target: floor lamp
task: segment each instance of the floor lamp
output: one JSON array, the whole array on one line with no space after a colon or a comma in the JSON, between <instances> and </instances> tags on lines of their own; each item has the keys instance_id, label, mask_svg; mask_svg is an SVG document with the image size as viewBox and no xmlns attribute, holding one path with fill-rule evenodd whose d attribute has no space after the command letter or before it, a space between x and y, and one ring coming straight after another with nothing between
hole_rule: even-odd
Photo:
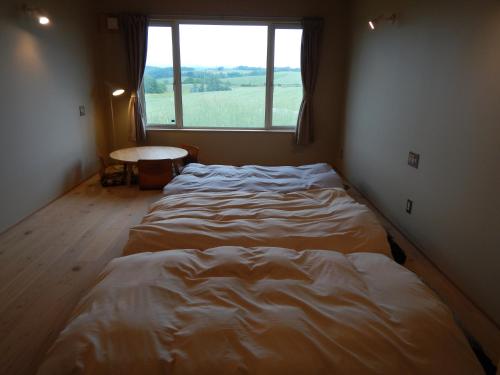
<instances>
[{"instance_id":1,"label":"floor lamp","mask_svg":"<svg viewBox=\"0 0 500 375\"><path fill-rule=\"evenodd\" d=\"M112 133L112 145L113 151L116 147L115 140L116 136L114 114L113 97L121 96L125 91L124 89L115 87L109 84L107 84L108 88L108 92L110 104L111 117Z\"/></svg>"}]
</instances>

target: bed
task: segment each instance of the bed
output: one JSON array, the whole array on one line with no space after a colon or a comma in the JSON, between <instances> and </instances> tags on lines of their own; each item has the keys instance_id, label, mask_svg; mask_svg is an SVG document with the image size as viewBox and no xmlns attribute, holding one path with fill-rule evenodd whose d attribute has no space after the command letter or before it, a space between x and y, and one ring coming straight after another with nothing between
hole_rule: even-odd
<instances>
[{"instance_id":1,"label":"bed","mask_svg":"<svg viewBox=\"0 0 500 375\"><path fill-rule=\"evenodd\" d=\"M301 167L234 167L191 164L164 191L168 194L153 205L141 223L131 229L123 257L113 260L101 274L92 289L80 302L40 368L38 374L334 374L480 374L482 370L446 306L412 273L392 261L385 231L369 208L354 201L341 186L338 177L327 164L319 164Z\"/></svg>"},{"instance_id":2,"label":"bed","mask_svg":"<svg viewBox=\"0 0 500 375\"><path fill-rule=\"evenodd\" d=\"M196 192L168 195L151 206L150 211L143 219L141 224L131 228L128 242L124 250L125 255L146 251L157 251L190 248L204 249L220 246L271 246L291 248L298 250L313 248L339 251L344 253L361 252L375 252L390 255L390 249L385 231L373 213L364 205L357 203L342 189L315 189L286 193L269 191L265 192Z\"/></svg>"},{"instance_id":3,"label":"bed","mask_svg":"<svg viewBox=\"0 0 500 375\"><path fill-rule=\"evenodd\" d=\"M282 248L219 247L205 250L176 250L142 253L115 259L104 270L89 293L81 300L68 324L52 347L38 371L38 375L73 374L384 374L444 374L465 375L482 374L481 369L463 335L453 322L450 311L415 275L381 254L369 253L345 254L333 251L317 250L298 251Z\"/></svg>"},{"instance_id":4,"label":"bed","mask_svg":"<svg viewBox=\"0 0 500 375\"><path fill-rule=\"evenodd\" d=\"M168 195L193 192L232 192L236 191L243 192L291 192L322 188L343 188L343 182L339 175L327 163L321 163L298 166L268 166L248 165L239 167L224 165L207 165L196 163L191 163L184 168L181 175L176 176L164 189L164 193Z\"/></svg>"}]
</instances>

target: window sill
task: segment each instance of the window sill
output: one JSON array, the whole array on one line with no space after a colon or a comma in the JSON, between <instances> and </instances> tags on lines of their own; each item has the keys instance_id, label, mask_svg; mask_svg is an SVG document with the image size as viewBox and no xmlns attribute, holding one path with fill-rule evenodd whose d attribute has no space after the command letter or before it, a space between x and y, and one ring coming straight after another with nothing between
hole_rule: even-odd
<instances>
[{"instance_id":1,"label":"window sill","mask_svg":"<svg viewBox=\"0 0 500 375\"><path fill-rule=\"evenodd\" d=\"M183 128L157 127L151 126L146 128L146 132L164 132L162 131L171 132L235 132L264 133L295 133L295 129L293 128L275 129L277 128L269 129L251 129L213 128Z\"/></svg>"}]
</instances>

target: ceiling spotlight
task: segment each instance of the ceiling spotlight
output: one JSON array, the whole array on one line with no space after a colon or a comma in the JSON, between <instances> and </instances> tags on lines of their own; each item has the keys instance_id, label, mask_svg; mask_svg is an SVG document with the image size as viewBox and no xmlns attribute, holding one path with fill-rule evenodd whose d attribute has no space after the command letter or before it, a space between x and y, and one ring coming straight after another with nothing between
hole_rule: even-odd
<instances>
[{"instance_id":1,"label":"ceiling spotlight","mask_svg":"<svg viewBox=\"0 0 500 375\"><path fill-rule=\"evenodd\" d=\"M389 22L393 25L398 19L398 15L395 13L390 14L392 15L387 16L383 14L380 15L368 21L368 25L371 30L375 30L378 24L384 21Z\"/></svg>"}]
</instances>

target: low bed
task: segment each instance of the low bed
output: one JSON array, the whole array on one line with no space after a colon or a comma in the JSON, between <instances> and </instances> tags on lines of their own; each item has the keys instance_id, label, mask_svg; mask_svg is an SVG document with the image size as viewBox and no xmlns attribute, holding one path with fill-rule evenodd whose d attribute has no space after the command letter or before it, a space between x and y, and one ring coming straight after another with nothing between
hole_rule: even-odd
<instances>
[{"instance_id":1,"label":"low bed","mask_svg":"<svg viewBox=\"0 0 500 375\"><path fill-rule=\"evenodd\" d=\"M184 168L181 175L175 177L164 189L165 194L170 195L179 193L200 192L278 192L284 193L322 188L343 188L343 183L339 175L327 163L321 163L299 166L268 166L248 165L239 167L224 165L207 165L196 163L191 163Z\"/></svg>"},{"instance_id":2,"label":"low bed","mask_svg":"<svg viewBox=\"0 0 500 375\"><path fill-rule=\"evenodd\" d=\"M234 192L230 193L198 192L169 195L152 205L149 213L143 218L142 223L131 228L128 242L124 250L125 255L146 251L157 251L173 249L193 248L204 249L220 246L275 246L292 248L298 250L314 248L344 252L377 252L390 255L390 248L386 238L386 233L373 213L364 205L357 203L342 189L317 189L290 193L266 192Z\"/></svg>"},{"instance_id":3,"label":"low bed","mask_svg":"<svg viewBox=\"0 0 500 375\"><path fill-rule=\"evenodd\" d=\"M39 370L39 374L414 374L481 374L481 368L447 307L412 273L391 260L385 231L369 208L354 201L345 191L337 174L326 164L298 167L234 167L191 164L165 188L166 196L154 204L141 223L131 229L123 257L113 260L101 274L92 289L81 301Z\"/></svg>"},{"instance_id":4,"label":"low bed","mask_svg":"<svg viewBox=\"0 0 500 375\"><path fill-rule=\"evenodd\" d=\"M450 311L416 276L383 255L370 253L343 254L335 251L315 250L298 251L281 248L220 247L206 250L177 250L138 254L113 260L102 273L92 289L81 301L39 370L39 375L74 374L328 374L443 374L466 375L481 374L481 369L464 337L454 323Z\"/></svg>"}]
</instances>

